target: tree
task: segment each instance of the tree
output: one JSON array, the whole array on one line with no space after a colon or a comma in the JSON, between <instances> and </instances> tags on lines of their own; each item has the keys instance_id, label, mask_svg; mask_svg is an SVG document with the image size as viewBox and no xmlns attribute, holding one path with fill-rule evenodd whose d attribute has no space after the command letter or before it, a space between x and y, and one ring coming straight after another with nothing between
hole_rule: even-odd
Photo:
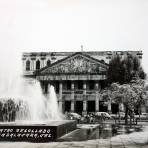
<instances>
[{"instance_id":1,"label":"tree","mask_svg":"<svg viewBox=\"0 0 148 148\"><path fill-rule=\"evenodd\" d=\"M107 80L109 84L113 83L114 82L119 82L120 84L124 83L124 75L123 74L125 69L124 69L122 60L121 59L118 55L116 56L110 61L108 70L107 71Z\"/></svg>"},{"instance_id":2,"label":"tree","mask_svg":"<svg viewBox=\"0 0 148 148\"><path fill-rule=\"evenodd\" d=\"M108 84L115 83L123 84L127 84L132 80L133 80L134 77L142 79L145 79L146 75L144 71L143 70L143 69L139 60L136 56L129 55L122 60L119 56L118 54L117 56L116 56L110 61L108 70L107 71L107 80Z\"/></svg>"},{"instance_id":3,"label":"tree","mask_svg":"<svg viewBox=\"0 0 148 148\"><path fill-rule=\"evenodd\" d=\"M128 114L132 119L134 116L134 111L136 108L140 109L141 105L144 104L145 104L146 93L144 89L144 81L140 79L136 80L131 82L133 83L125 84L121 85L117 83L113 83L107 88L101 92L102 98L106 100L112 100L118 104L122 104L123 103L125 111L125 124L129 123L128 122Z\"/></svg>"},{"instance_id":4,"label":"tree","mask_svg":"<svg viewBox=\"0 0 148 148\"><path fill-rule=\"evenodd\" d=\"M141 105L145 105L146 101L145 103L147 95L145 87L145 81L138 79L140 80L133 81L135 82L131 84L131 86L133 90L136 94L135 101L134 99L134 104L135 110L137 108L138 109L139 117L140 119L141 109Z\"/></svg>"}]
</instances>

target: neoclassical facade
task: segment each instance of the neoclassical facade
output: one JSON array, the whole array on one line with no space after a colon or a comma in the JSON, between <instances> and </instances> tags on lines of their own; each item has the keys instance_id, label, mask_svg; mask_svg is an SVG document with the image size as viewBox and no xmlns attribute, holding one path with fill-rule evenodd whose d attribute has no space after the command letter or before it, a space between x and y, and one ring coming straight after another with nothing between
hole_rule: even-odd
<instances>
[{"instance_id":1,"label":"neoclassical facade","mask_svg":"<svg viewBox=\"0 0 148 148\"><path fill-rule=\"evenodd\" d=\"M32 77L40 81L41 86L44 94L48 94L48 89L52 84L55 88L60 108L63 112L67 111L81 113L86 112L106 111L110 112L115 113L118 111L118 105L113 102L103 102L103 101L99 93L101 89L103 89L105 85L106 73L108 66L109 61L117 54L122 58L131 54L137 56L141 61L142 57L142 51L105 51L101 52L96 52L53 52L41 53L43 52L37 53L24 53L22 58L23 62L23 69L25 77Z\"/></svg>"}]
</instances>

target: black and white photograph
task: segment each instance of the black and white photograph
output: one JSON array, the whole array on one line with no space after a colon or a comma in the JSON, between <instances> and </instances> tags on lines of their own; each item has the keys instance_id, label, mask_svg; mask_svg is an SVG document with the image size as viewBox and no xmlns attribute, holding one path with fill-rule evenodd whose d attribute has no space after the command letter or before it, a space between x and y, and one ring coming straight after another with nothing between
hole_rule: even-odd
<instances>
[{"instance_id":1,"label":"black and white photograph","mask_svg":"<svg viewBox=\"0 0 148 148\"><path fill-rule=\"evenodd\" d=\"M99 148L148 148L148 64L148 0L0 0L0 148Z\"/></svg>"}]
</instances>

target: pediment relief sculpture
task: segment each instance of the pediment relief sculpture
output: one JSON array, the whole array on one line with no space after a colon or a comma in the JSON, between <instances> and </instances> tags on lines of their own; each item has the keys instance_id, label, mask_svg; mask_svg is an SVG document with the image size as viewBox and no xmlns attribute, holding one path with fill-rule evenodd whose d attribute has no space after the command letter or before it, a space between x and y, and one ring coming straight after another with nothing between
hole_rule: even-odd
<instances>
[{"instance_id":1,"label":"pediment relief sculpture","mask_svg":"<svg viewBox=\"0 0 148 148\"><path fill-rule=\"evenodd\" d=\"M105 71L106 71L106 67L104 67L100 64L96 62L91 61L91 60L80 55L75 56L77 57L73 57L66 60L50 67L49 67L41 72L42 74L47 73L60 73L58 74L63 73L88 73L92 74L90 73L96 73L94 74L99 73Z\"/></svg>"}]
</instances>

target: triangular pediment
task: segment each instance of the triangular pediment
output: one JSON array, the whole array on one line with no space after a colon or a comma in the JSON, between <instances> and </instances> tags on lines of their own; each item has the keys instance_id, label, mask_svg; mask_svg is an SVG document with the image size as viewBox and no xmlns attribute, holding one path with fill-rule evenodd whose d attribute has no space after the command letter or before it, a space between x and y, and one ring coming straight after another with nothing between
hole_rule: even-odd
<instances>
[{"instance_id":1,"label":"triangular pediment","mask_svg":"<svg viewBox=\"0 0 148 148\"><path fill-rule=\"evenodd\" d=\"M106 70L108 66L107 64L103 63L100 61L85 54L81 53L77 53L70 56L58 61L54 63L49 66L42 69L41 69L39 73L42 75L46 74L98 74L106 71Z\"/></svg>"}]
</instances>

